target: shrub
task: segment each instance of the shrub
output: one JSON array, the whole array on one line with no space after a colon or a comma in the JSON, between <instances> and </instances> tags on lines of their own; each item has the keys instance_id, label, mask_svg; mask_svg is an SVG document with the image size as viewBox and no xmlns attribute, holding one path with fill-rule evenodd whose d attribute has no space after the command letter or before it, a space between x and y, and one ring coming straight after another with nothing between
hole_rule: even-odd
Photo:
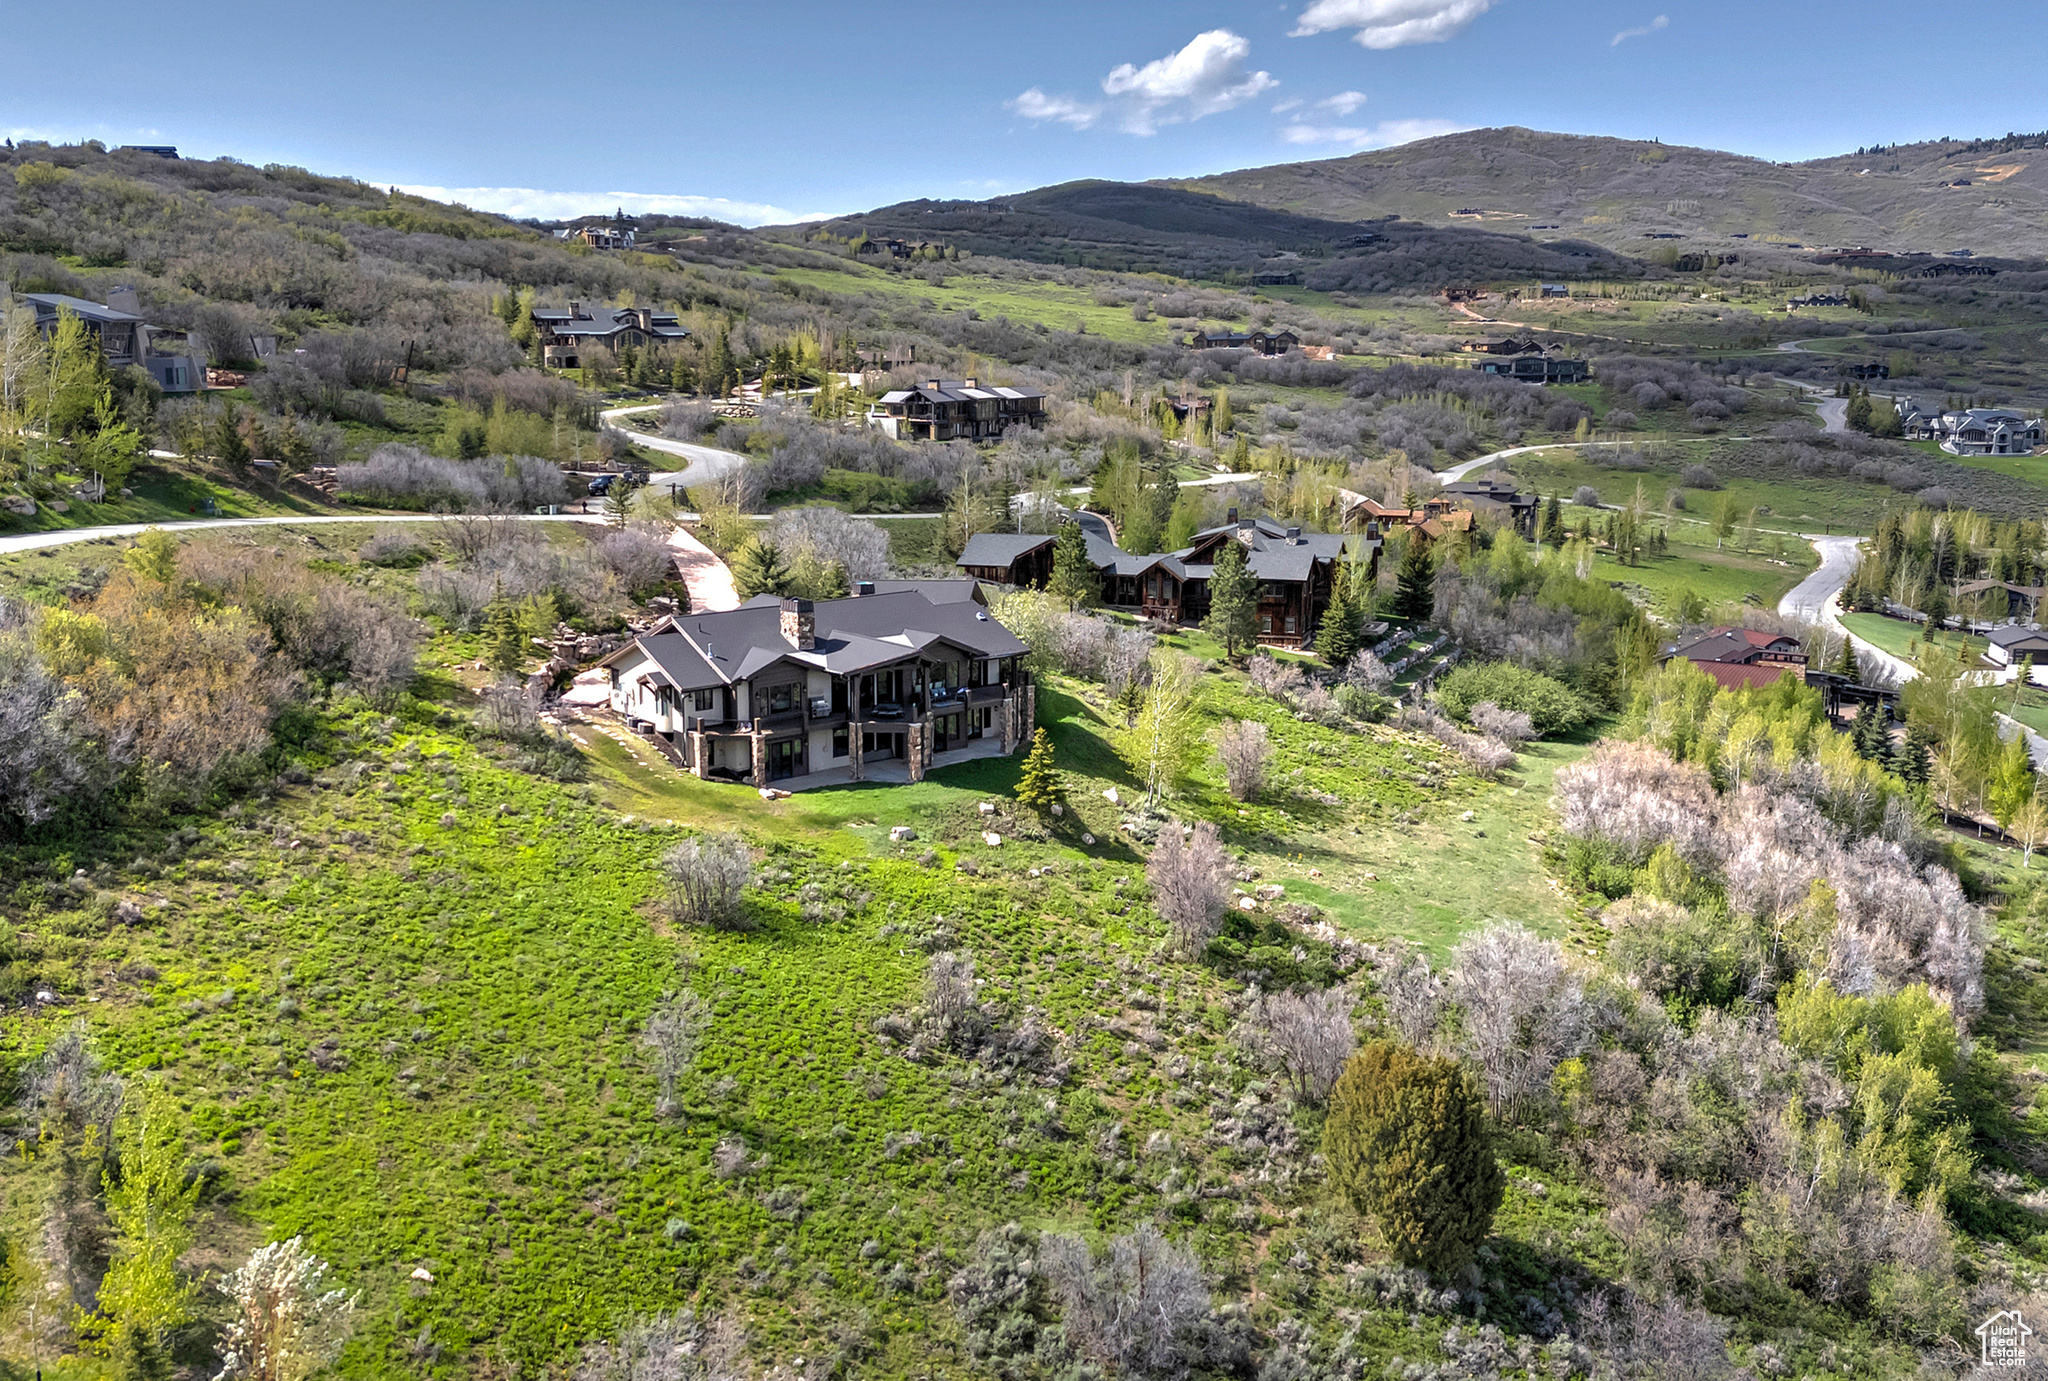
<instances>
[{"instance_id":1,"label":"shrub","mask_svg":"<svg viewBox=\"0 0 2048 1381\"><path fill-rule=\"evenodd\" d=\"M357 553L358 560L366 564L396 568L412 568L424 564L431 556L431 550L416 537L402 530L384 530L376 533L360 547Z\"/></svg>"},{"instance_id":2,"label":"shrub","mask_svg":"<svg viewBox=\"0 0 2048 1381\"><path fill-rule=\"evenodd\" d=\"M1258 796L1264 787L1271 754L1271 747L1267 727L1258 721L1231 721L1224 724L1220 730L1218 757L1224 769L1227 789L1232 798L1239 801L1249 801Z\"/></svg>"},{"instance_id":3,"label":"shrub","mask_svg":"<svg viewBox=\"0 0 2048 1381\"><path fill-rule=\"evenodd\" d=\"M1504 709L1490 701L1481 701L1471 707L1468 717L1475 728L1495 742L1510 745L1526 742L1536 737L1531 716L1523 711Z\"/></svg>"},{"instance_id":4,"label":"shrub","mask_svg":"<svg viewBox=\"0 0 2048 1381\"><path fill-rule=\"evenodd\" d=\"M1588 507L1599 507L1602 501L1598 489L1590 485L1580 485L1575 489L1572 502L1576 505Z\"/></svg>"},{"instance_id":5,"label":"shrub","mask_svg":"<svg viewBox=\"0 0 2048 1381\"><path fill-rule=\"evenodd\" d=\"M1571 688L1550 676L1507 662L1463 663L1445 674L1437 683L1433 698L1449 714L1468 720L1475 705L1488 701L1499 710L1524 714L1537 735L1549 735L1578 729L1594 715L1593 707Z\"/></svg>"},{"instance_id":6,"label":"shrub","mask_svg":"<svg viewBox=\"0 0 2048 1381\"><path fill-rule=\"evenodd\" d=\"M1616 430L1633 429L1637 424L1638 420L1636 413L1623 409L1612 409L1603 418L1603 426Z\"/></svg>"},{"instance_id":7,"label":"shrub","mask_svg":"<svg viewBox=\"0 0 2048 1381\"><path fill-rule=\"evenodd\" d=\"M689 839L669 850L661 859L660 870L668 888L669 912L678 924L703 925L722 930L748 929L742 896L753 874L747 845L735 834L722 834Z\"/></svg>"},{"instance_id":8,"label":"shrub","mask_svg":"<svg viewBox=\"0 0 2048 1381\"><path fill-rule=\"evenodd\" d=\"M1687 464L1680 469L1679 482L1683 487L1696 489L1717 490L1722 487L1722 481L1716 472L1709 467L1699 464Z\"/></svg>"},{"instance_id":9,"label":"shrub","mask_svg":"<svg viewBox=\"0 0 2048 1381\"><path fill-rule=\"evenodd\" d=\"M1228 884L1227 861L1216 825L1203 821L1188 837L1172 826L1165 830L1146 867L1156 910L1169 926L1175 947L1185 958L1197 958L1217 934L1227 902Z\"/></svg>"},{"instance_id":10,"label":"shrub","mask_svg":"<svg viewBox=\"0 0 2048 1381\"><path fill-rule=\"evenodd\" d=\"M1466 1264L1487 1235L1505 1190L1505 1177L1494 1156L1481 1096L1469 1073L1453 1059L1424 1057L1401 1045L1382 1041L1371 1043L1350 1060L1332 1091L1324 1144L1332 1185L1360 1211L1372 1215L1398 1260L1440 1275Z\"/></svg>"},{"instance_id":11,"label":"shrub","mask_svg":"<svg viewBox=\"0 0 2048 1381\"><path fill-rule=\"evenodd\" d=\"M1126 1235L1112 1240L1098 1259L1082 1238L1049 1233L1040 1240L1043 1269L1061 1304L1061 1320L1067 1344L1119 1377L1178 1377L1203 1360L1209 1349L1210 1301L1197 1258L1189 1248L1172 1242L1155 1226L1147 1222Z\"/></svg>"},{"instance_id":12,"label":"shrub","mask_svg":"<svg viewBox=\"0 0 2048 1381\"><path fill-rule=\"evenodd\" d=\"M1313 993L1280 992L1256 997L1237 1035L1242 1046L1285 1076L1298 1102L1313 1105L1324 1103L1357 1045L1350 1014L1354 999L1347 990L1335 988Z\"/></svg>"},{"instance_id":13,"label":"shrub","mask_svg":"<svg viewBox=\"0 0 2048 1381\"><path fill-rule=\"evenodd\" d=\"M226 1364L221 1375L229 1377L303 1376L320 1369L338 1350L355 1300L342 1289L325 1290L327 1265L303 1247L300 1237L258 1248L242 1267L226 1276L219 1286L232 1302L232 1315L220 1347Z\"/></svg>"},{"instance_id":14,"label":"shrub","mask_svg":"<svg viewBox=\"0 0 2048 1381\"><path fill-rule=\"evenodd\" d=\"M586 1344L582 1350L571 1381L737 1381L751 1374L744 1358L744 1331L730 1316L720 1316L707 1327L700 1325L693 1310L687 1309L637 1321L623 1328L615 1342Z\"/></svg>"},{"instance_id":15,"label":"shrub","mask_svg":"<svg viewBox=\"0 0 2048 1381\"><path fill-rule=\"evenodd\" d=\"M1588 1038L1593 1016L1579 975L1567 963L1558 942L1538 937L1516 924L1494 924L1460 944L1454 953L1451 987L1460 1008L1465 1047L1480 1069L1491 1102L1506 1117L1545 1089L1557 1065L1580 1052Z\"/></svg>"}]
</instances>

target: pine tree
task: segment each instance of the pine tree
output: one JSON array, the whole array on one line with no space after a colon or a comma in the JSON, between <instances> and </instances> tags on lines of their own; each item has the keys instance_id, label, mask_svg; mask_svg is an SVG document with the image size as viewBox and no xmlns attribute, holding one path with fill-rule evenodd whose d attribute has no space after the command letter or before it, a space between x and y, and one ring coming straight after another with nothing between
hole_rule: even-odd
<instances>
[{"instance_id":1,"label":"pine tree","mask_svg":"<svg viewBox=\"0 0 2048 1381\"><path fill-rule=\"evenodd\" d=\"M1933 749L1939 741L1932 729L1925 725L1909 725L1903 746L1898 751L1895 771L1903 780L1917 784L1927 784L1932 774Z\"/></svg>"},{"instance_id":2,"label":"pine tree","mask_svg":"<svg viewBox=\"0 0 2048 1381\"><path fill-rule=\"evenodd\" d=\"M1332 1185L1359 1211L1373 1216L1398 1260L1442 1276L1466 1264L1485 1239L1504 1194L1505 1177L1495 1157L1482 1098L1470 1073L1455 1059L1425 1057L1392 1042L1375 1041L1353 1056L1332 1091L1323 1142Z\"/></svg>"},{"instance_id":3,"label":"pine tree","mask_svg":"<svg viewBox=\"0 0 2048 1381\"><path fill-rule=\"evenodd\" d=\"M1043 814L1048 813L1064 791L1062 775L1055 765L1053 745L1047 730L1040 726L1034 732L1031 748L1023 764L1015 794L1019 802Z\"/></svg>"},{"instance_id":4,"label":"pine tree","mask_svg":"<svg viewBox=\"0 0 2048 1381\"><path fill-rule=\"evenodd\" d=\"M526 658L527 641L519 626L517 610L500 587L485 612L482 635L486 660L492 668L502 671L516 671Z\"/></svg>"},{"instance_id":5,"label":"pine tree","mask_svg":"<svg viewBox=\"0 0 2048 1381\"><path fill-rule=\"evenodd\" d=\"M225 406L215 422L213 447L216 458L228 465L243 465L251 459L251 451L241 432L242 415L238 407L231 402Z\"/></svg>"},{"instance_id":6,"label":"pine tree","mask_svg":"<svg viewBox=\"0 0 2048 1381\"><path fill-rule=\"evenodd\" d=\"M1332 667L1342 667L1363 645L1362 615L1353 597L1348 572L1340 565L1334 574L1332 594L1316 633L1315 644L1317 653Z\"/></svg>"},{"instance_id":7,"label":"pine tree","mask_svg":"<svg viewBox=\"0 0 2048 1381\"><path fill-rule=\"evenodd\" d=\"M1418 623L1425 622L1433 615L1435 606L1433 568L1427 544L1418 533L1410 532L1398 572L1393 611L1399 618Z\"/></svg>"},{"instance_id":8,"label":"pine tree","mask_svg":"<svg viewBox=\"0 0 2048 1381\"><path fill-rule=\"evenodd\" d=\"M1854 681L1859 680L1861 672L1854 648L1853 639L1845 635L1842 640L1840 653L1832 670L1836 673L1847 677Z\"/></svg>"},{"instance_id":9,"label":"pine tree","mask_svg":"<svg viewBox=\"0 0 2048 1381\"><path fill-rule=\"evenodd\" d=\"M1204 629L1224 642L1227 658L1234 657L1239 643L1250 645L1256 639L1259 583L1250 571L1241 544L1234 539L1225 541L1215 558L1210 579L1210 611L1203 624Z\"/></svg>"},{"instance_id":10,"label":"pine tree","mask_svg":"<svg viewBox=\"0 0 2048 1381\"><path fill-rule=\"evenodd\" d=\"M765 593L780 595L786 593L790 578L789 570L778 548L760 537L750 537L735 551L730 567L737 593L744 601Z\"/></svg>"},{"instance_id":11,"label":"pine tree","mask_svg":"<svg viewBox=\"0 0 2048 1381\"><path fill-rule=\"evenodd\" d=\"M1071 519L1061 524L1054 546L1053 567L1048 588L1051 593L1078 608L1092 607L1099 599L1097 572L1089 558L1086 536L1078 521Z\"/></svg>"},{"instance_id":12,"label":"pine tree","mask_svg":"<svg viewBox=\"0 0 2048 1381\"><path fill-rule=\"evenodd\" d=\"M1889 735L1882 707L1873 701L1866 702L1858 712L1850 732L1851 741L1859 756L1882 764L1888 755Z\"/></svg>"}]
</instances>

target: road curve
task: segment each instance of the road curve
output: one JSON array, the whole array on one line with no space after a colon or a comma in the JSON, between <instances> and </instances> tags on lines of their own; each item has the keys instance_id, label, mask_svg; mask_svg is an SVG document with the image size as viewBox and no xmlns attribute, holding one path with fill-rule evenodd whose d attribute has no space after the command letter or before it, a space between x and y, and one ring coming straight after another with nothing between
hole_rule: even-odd
<instances>
[{"instance_id":1,"label":"road curve","mask_svg":"<svg viewBox=\"0 0 2048 1381\"><path fill-rule=\"evenodd\" d=\"M738 453L684 442L621 427L615 419L633 414L657 411L665 404L646 404L609 409L600 413L601 428L615 432L638 445L689 462L680 470L652 474L649 483L688 487L715 481L746 465L747 457Z\"/></svg>"},{"instance_id":2,"label":"road curve","mask_svg":"<svg viewBox=\"0 0 2048 1381\"><path fill-rule=\"evenodd\" d=\"M1863 538L1851 536L1807 536L1821 558L1821 566L1782 598L1777 611L1782 616L1819 624L1852 641L1860 663L1885 667L1900 684L1918 675L1917 669L1910 663L1849 632L1840 619L1836 601L1860 562ZM2037 770L2048 770L2048 740L2003 712L1997 712L2002 737L2009 738L2014 731L2024 736Z\"/></svg>"},{"instance_id":3,"label":"road curve","mask_svg":"<svg viewBox=\"0 0 2048 1381\"><path fill-rule=\"evenodd\" d=\"M1586 441L1581 442L1536 444L1505 449L1464 462L1437 473L1438 482L1446 485L1459 481L1467 474L1507 458L1536 451L1604 446L1623 446L1637 443L1618 441Z\"/></svg>"}]
</instances>

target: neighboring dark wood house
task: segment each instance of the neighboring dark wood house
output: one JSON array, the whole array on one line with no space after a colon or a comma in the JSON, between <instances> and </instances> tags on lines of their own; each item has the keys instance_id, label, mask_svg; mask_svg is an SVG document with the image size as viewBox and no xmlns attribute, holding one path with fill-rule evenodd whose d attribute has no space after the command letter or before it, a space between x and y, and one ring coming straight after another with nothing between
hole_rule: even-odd
<instances>
[{"instance_id":1,"label":"neighboring dark wood house","mask_svg":"<svg viewBox=\"0 0 2048 1381\"><path fill-rule=\"evenodd\" d=\"M1462 342L1461 347L1464 351L1499 356L1514 356L1543 353L1544 347L1532 338L1509 337L1501 340L1478 339Z\"/></svg>"},{"instance_id":2,"label":"neighboring dark wood house","mask_svg":"<svg viewBox=\"0 0 2048 1381\"><path fill-rule=\"evenodd\" d=\"M1790 635L1723 625L1667 648L1660 656L1660 662L1681 658L1701 664L1738 665L1769 665L1804 668L1809 661L1801 642Z\"/></svg>"},{"instance_id":3,"label":"neighboring dark wood house","mask_svg":"<svg viewBox=\"0 0 2048 1381\"><path fill-rule=\"evenodd\" d=\"M1261 329L1246 333L1227 331L1199 331L1188 337L1188 347L1195 350L1218 349L1248 349L1267 356L1281 355L1299 347L1301 341L1295 333L1285 330L1274 332Z\"/></svg>"},{"instance_id":4,"label":"neighboring dark wood house","mask_svg":"<svg viewBox=\"0 0 2048 1381\"><path fill-rule=\"evenodd\" d=\"M206 386L205 358L190 349L185 332L150 325L142 318L138 296L133 288L117 287L111 291L106 305L62 294L28 293L22 297L34 310L37 327L45 336L55 332L64 313L77 318L88 333L99 343L108 369L114 373L133 365L146 369L164 394L196 393Z\"/></svg>"},{"instance_id":5,"label":"neighboring dark wood house","mask_svg":"<svg viewBox=\"0 0 2048 1381\"><path fill-rule=\"evenodd\" d=\"M534 308L531 314L540 333L544 364L551 368L579 369L581 350L593 345L615 351L628 346L638 349L653 344L673 343L688 339L691 334L674 314L655 312L642 308L615 308L572 301L566 308Z\"/></svg>"},{"instance_id":6,"label":"neighboring dark wood house","mask_svg":"<svg viewBox=\"0 0 2048 1381\"><path fill-rule=\"evenodd\" d=\"M1043 589L1051 580L1055 539L1053 535L992 533L977 533L970 537L957 563L970 577L1006 585Z\"/></svg>"},{"instance_id":7,"label":"neighboring dark wood house","mask_svg":"<svg viewBox=\"0 0 2048 1381\"><path fill-rule=\"evenodd\" d=\"M1533 539L1541 500L1539 495L1518 493L1512 485L1494 480L1466 480L1444 485L1440 495L1431 497L1425 504L1425 512L1430 519L1444 516L1460 508L1468 509L1475 514L1490 516L1511 524L1523 537Z\"/></svg>"},{"instance_id":8,"label":"neighboring dark wood house","mask_svg":"<svg viewBox=\"0 0 2048 1381\"><path fill-rule=\"evenodd\" d=\"M998 439L1012 426L1044 427L1046 419L1044 394L1036 390L980 385L976 379L957 381L934 379L912 389L886 392L868 415L870 421L893 439L932 441Z\"/></svg>"},{"instance_id":9,"label":"neighboring dark wood house","mask_svg":"<svg viewBox=\"0 0 2048 1381\"><path fill-rule=\"evenodd\" d=\"M1510 377L1519 381L1540 384L1573 384L1586 382L1591 375L1587 361L1550 357L1537 352L1536 354L1520 354L1508 359L1488 358L1472 366L1482 372Z\"/></svg>"}]
</instances>

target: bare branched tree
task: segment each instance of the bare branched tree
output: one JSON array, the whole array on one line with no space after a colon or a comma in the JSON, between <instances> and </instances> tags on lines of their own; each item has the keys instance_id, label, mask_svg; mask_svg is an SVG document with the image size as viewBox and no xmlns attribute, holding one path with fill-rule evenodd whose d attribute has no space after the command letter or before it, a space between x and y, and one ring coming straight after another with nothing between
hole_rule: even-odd
<instances>
[{"instance_id":1,"label":"bare branched tree","mask_svg":"<svg viewBox=\"0 0 2048 1381\"><path fill-rule=\"evenodd\" d=\"M1309 993L1283 992L1258 996L1238 1029L1238 1039L1248 1050L1284 1075L1298 1103L1317 1105L1323 1103L1357 1046L1351 1019L1352 995L1341 987Z\"/></svg>"},{"instance_id":2,"label":"bare branched tree","mask_svg":"<svg viewBox=\"0 0 2048 1381\"><path fill-rule=\"evenodd\" d=\"M665 996L650 1015L642 1034L642 1043L652 1052L659 1089L657 1112L662 1117L673 1117L681 1108L675 1094L679 1078L693 1063L709 1018L708 1006L694 993L686 990Z\"/></svg>"},{"instance_id":3,"label":"bare branched tree","mask_svg":"<svg viewBox=\"0 0 2048 1381\"><path fill-rule=\"evenodd\" d=\"M1228 721L1220 730L1218 757L1224 769L1228 792L1234 800L1248 801L1257 797L1264 789L1271 752L1270 738L1266 725L1257 721Z\"/></svg>"},{"instance_id":4,"label":"bare branched tree","mask_svg":"<svg viewBox=\"0 0 2048 1381\"><path fill-rule=\"evenodd\" d=\"M1198 957L1219 932L1228 897L1228 863L1216 825L1204 821L1188 837L1172 827L1165 830L1146 867L1156 909L1169 926L1176 949L1186 958Z\"/></svg>"},{"instance_id":5,"label":"bare branched tree","mask_svg":"<svg viewBox=\"0 0 2048 1381\"><path fill-rule=\"evenodd\" d=\"M1462 943L1454 953L1453 989L1461 1009L1466 1049L1480 1069L1491 1103L1509 1117L1546 1086L1558 1064L1585 1048L1593 1015L1579 974L1568 965L1561 947L1514 924L1494 924Z\"/></svg>"},{"instance_id":6,"label":"bare branched tree","mask_svg":"<svg viewBox=\"0 0 2048 1381\"><path fill-rule=\"evenodd\" d=\"M1386 1021L1406 1044L1425 1050L1431 1048L1444 1008L1444 980L1432 972L1427 956L1398 941L1381 950L1375 964L1375 976L1386 1010Z\"/></svg>"},{"instance_id":7,"label":"bare branched tree","mask_svg":"<svg viewBox=\"0 0 2048 1381\"><path fill-rule=\"evenodd\" d=\"M979 1036L981 1028L979 1003L974 962L970 956L943 951L932 957L928 967L925 988L924 1012L934 1037L942 1044L953 1046L970 1043Z\"/></svg>"},{"instance_id":8,"label":"bare branched tree","mask_svg":"<svg viewBox=\"0 0 2048 1381\"><path fill-rule=\"evenodd\" d=\"M671 916L678 924L701 925L724 930L748 928L742 898L752 876L752 864L746 844L737 834L721 834L688 839L663 855L659 868L668 888L668 905Z\"/></svg>"},{"instance_id":9,"label":"bare branched tree","mask_svg":"<svg viewBox=\"0 0 2048 1381\"><path fill-rule=\"evenodd\" d=\"M1147 1223L1111 1242L1099 1258L1080 1237L1048 1234L1040 1240L1043 1269L1062 1305L1061 1317L1067 1340L1089 1359L1120 1377L1180 1377L1203 1359L1211 1304L1198 1261L1190 1249L1171 1242L1154 1224Z\"/></svg>"}]
</instances>

